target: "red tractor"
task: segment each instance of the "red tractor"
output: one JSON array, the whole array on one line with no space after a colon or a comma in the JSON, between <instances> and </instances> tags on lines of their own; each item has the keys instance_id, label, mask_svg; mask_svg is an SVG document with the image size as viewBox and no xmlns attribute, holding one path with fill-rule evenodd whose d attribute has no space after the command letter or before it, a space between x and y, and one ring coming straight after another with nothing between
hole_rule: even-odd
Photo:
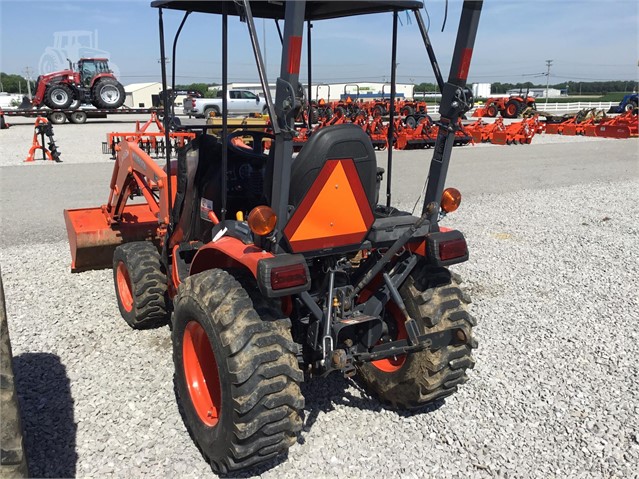
<instances>
[{"instance_id":1,"label":"red tractor","mask_svg":"<svg viewBox=\"0 0 639 479\"><path fill-rule=\"evenodd\" d=\"M535 97L527 95L517 94L519 95L512 95L507 98L488 98L483 108L484 112L484 116L496 117L499 112L503 118L516 118L520 116L522 112L528 108L536 109Z\"/></svg>"},{"instance_id":2,"label":"red tractor","mask_svg":"<svg viewBox=\"0 0 639 479\"><path fill-rule=\"evenodd\" d=\"M38 76L35 94L32 102L34 106L38 108L43 104L52 109L66 109L76 102L93 104L96 108L111 109L119 108L125 101L125 92L123 86L119 83L109 68L108 59L104 58L81 58L77 64L77 71L74 71L71 64L69 69Z\"/></svg>"}]
</instances>

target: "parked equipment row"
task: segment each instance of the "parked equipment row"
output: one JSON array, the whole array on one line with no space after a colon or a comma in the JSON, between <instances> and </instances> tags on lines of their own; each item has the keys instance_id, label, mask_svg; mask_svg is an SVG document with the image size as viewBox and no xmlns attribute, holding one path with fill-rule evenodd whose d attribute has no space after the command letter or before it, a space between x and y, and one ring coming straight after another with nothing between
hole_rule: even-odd
<instances>
[{"instance_id":1,"label":"parked equipment row","mask_svg":"<svg viewBox=\"0 0 639 479\"><path fill-rule=\"evenodd\" d=\"M615 117L608 117L601 111L597 111L593 109L585 112L581 112L573 117L567 118L559 122L546 122L545 132L549 134L574 135L581 135L594 137L617 138L622 139L639 136L638 130L639 116L634 114L632 110Z\"/></svg>"}]
</instances>

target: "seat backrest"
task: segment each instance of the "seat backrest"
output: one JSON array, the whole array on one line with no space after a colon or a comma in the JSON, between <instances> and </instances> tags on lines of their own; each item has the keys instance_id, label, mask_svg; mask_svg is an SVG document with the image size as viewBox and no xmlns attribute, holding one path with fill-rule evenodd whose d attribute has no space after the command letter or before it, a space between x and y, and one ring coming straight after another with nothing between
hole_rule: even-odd
<instances>
[{"instance_id":1,"label":"seat backrest","mask_svg":"<svg viewBox=\"0 0 639 479\"><path fill-rule=\"evenodd\" d=\"M289 204L297 207L304 197L328 159L352 159L354 163L366 196L372 209L374 209L377 198L376 180L377 170L376 156L370 138L359 126L351 124L340 124L326 127L319 130L312 135L292 163Z\"/></svg>"},{"instance_id":2,"label":"seat backrest","mask_svg":"<svg viewBox=\"0 0 639 479\"><path fill-rule=\"evenodd\" d=\"M207 135L200 135L184 147L178 150L177 171L177 189L172 214L174 229L178 241L187 241L201 238L201 229L208 224L202 224L200 216L200 203L204 177L220 183L219 168L217 158L221 158L221 146L215 136ZM220 198L215 198L215 204L219 209Z\"/></svg>"},{"instance_id":3,"label":"seat backrest","mask_svg":"<svg viewBox=\"0 0 639 479\"><path fill-rule=\"evenodd\" d=\"M325 255L329 249L355 249L360 245L373 222L373 212L377 199L377 166L375 153L370 139L360 127L350 124L343 124L323 128L313 134L292 163L289 204L295 208L283 232L293 252L304 252L312 255L315 250Z\"/></svg>"}]
</instances>

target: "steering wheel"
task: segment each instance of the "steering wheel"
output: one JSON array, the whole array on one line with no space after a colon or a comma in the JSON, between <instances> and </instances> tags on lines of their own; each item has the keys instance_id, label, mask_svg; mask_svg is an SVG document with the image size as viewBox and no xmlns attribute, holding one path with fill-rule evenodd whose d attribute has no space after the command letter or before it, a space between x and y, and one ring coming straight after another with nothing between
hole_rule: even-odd
<instances>
[{"instance_id":1,"label":"steering wheel","mask_svg":"<svg viewBox=\"0 0 639 479\"><path fill-rule=\"evenodd\" d=\"M263 148L265 138L271 140L271 149L275 138L271 133L261 131L245 130L237 130L227 135L227 144L228 150L233 152L239 155L263 162L268 160L269 155L264 153ZM242 141L242 139L247 137L251 137L251 144L247 144Z\"/></svg>"}]
</instances>

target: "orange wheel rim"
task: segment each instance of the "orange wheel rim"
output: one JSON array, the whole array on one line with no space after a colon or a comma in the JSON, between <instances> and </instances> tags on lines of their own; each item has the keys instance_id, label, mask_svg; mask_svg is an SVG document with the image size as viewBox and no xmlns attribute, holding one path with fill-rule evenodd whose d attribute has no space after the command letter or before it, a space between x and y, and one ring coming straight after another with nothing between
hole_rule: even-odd
<instances>
[{"instance_id":1,"label":"orange wheel rim","mask_svg":"<svg viewBox=\"0 0 639 479\"><path fill-rule=\"evenodd\" d=\"M402 368L406 360L406 354L393 356L383 359L372 361L371 364L378 369L387 373L392 373L397 371ZM399 307L394 302L389 302L387 305L387 311L395 321L397 326L397 334L394 340L399 340L406 339L408 336L404 325L405 319Z\"/></svg>"},{"instance_id":2,"label":"orange wheel rim","mask_svg":"<svg viewBox=\"0 0 639 479\"><path fill-rule=\"evenodd\" d=\"M183 363L185 377L191 401L201 421L209 427L215 426L219 420L221 408L221 389L217 364L208 336L202 326L195 321L190 321L185 328L183 339Z\"/></svg>"},{"instance_id":3,"label":"orange wheel rim","mask_svg":"<svg viewBox=\"0 0 639 479\"><path fill-rule=\"evenodd\" d=\"M121 260L118 264L116 272L116 280L119 298L124 309L128 312L132 311L133 307L133 299L131 283L128 271L124 263Z\"/></svg>"}]
</instances>

